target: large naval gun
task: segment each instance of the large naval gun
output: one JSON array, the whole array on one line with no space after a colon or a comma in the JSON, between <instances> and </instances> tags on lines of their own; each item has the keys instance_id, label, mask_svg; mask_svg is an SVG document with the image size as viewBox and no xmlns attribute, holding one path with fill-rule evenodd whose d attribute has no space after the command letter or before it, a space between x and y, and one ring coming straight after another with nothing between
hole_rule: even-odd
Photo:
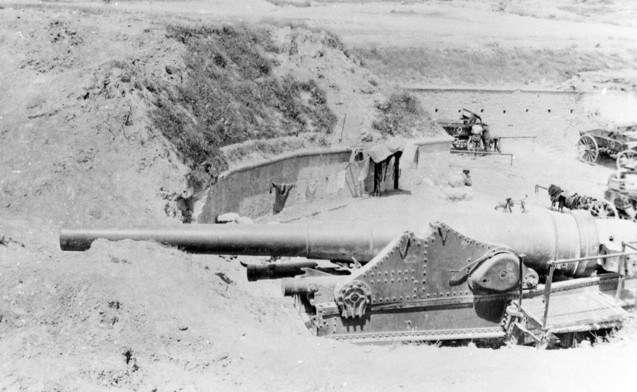
<instances>
[{"instance_id":1,"label":"large naval gun","mask_svg":"<svg viewBox=\"0 0 637 392\"><path fill-rule=\"evenodd\" d=\"M246 265L248 280L282 278L283 294L294 298L307 327L317 335L360 343L444 341L511 342L526 344L569 346L584 335L610 331L622 326L635 304L637 248L637 223L615 219L596 219L588 214L543 212L536 214L475 215L447 214L444 222L435 221L420 229L386 224L371 227L310 224L189 225L160 229L63 230L59 238L62 250L87 250L95 239L122 240L150 240L198 253L295 257L272 262Z\"/></svg>"}]
</instances>

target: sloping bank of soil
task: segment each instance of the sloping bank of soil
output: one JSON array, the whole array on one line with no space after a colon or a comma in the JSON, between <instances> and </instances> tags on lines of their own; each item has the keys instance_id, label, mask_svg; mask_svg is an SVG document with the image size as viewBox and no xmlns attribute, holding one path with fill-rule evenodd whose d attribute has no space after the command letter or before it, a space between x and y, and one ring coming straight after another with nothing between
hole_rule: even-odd
<instances>
[{"instance_id":1,"label":"sloping bank of soil","mask_svg":"<svg viewBox=\"0 0 637 392\"><path fill-rule=\"evenodd\" d=\"M184 59L185 65L181 84L165 83L161 86L152 113L153 123L173 144L193 170L193 174L199 184L206 181L207 177L217 175L228 167L219 147L255 139L268 139L312 132L326 135L332 132L337 119L328 106L325 92L312 79L300 80L289 74L282 76L275 75L274 68L278 65L275 56L280 50L272 40L270 31L265 28L255 29L227 26L216 28L205 27L189 28L169 27L168 37L184 44L187 49Z\"/></svg>"},{"instance_id":2,"label":"sloping bank of soil","mask_svg":"<svg viewBox=\"0 0 637 392\"><path fill-rule=\"evenodd\" d=\"M218 146L249 139L303 133L334 135L334 116L350 112L345 130L355 118L372 122L375 101L383 99L371 76L347 55L331 35L290 26L270 27L277 50L257 30L242 27L216 28L165 27L174 21L149 21L125 14L77 11L5 8L0 11L0 66L0 82L11 94L0 96L2 147L0 157L0 368L0 390L145 390L149 391L210 390L316 389L341 386L348 374L341 372L337 380L324 382L317 378L307 384L302 376L291 381L282 375L309 371L298 365L312 360L312 370L318 369L318 361L301 352L314 348L320 357L327 358L334 344L308 337L289 301L281 298L275 283L247 284L243 269L231 258L189 255L151 243L96 243L88 253L62 253L57 246L58 229L65 226L121 226L165 224L165 204L187 187L188 174L202 166L212 174L223 166L216 153ZM321 371L325 380L332 371L329 366ZM196 69L209 71L216 79L206 77ZM160 127L162 119L176 127ZM224 58L206 57L214 51ZM344 354L340 364L350 362Z\"/></svg>"},{"instance_id":3,"label":"sloping bank of soil","mask_svg":"<svg viewBox=\"0 0 637 392\"><path fill-rule=\"evenodd\" d=\"M53 223L79 224L151 222L169 215L179 215L174 202L180 197L190 197L194 188L204 185L228 164L218 149L223 146L230 147L230 162L258 159L297 148L359 142L361 130L371 129L378 103L384 101L388 88L361 65L333 34L294 25L267 25L249 27L238 25L203 26L181 21L179 26L166 16L146 21L130 15L95 11L4 8L0 14L3 35L0 83L10 94L0 95L0 132L3 138L0 171L0 209L11 216L35 215ZM298 138L299 142L290 143L290 138Z\"/></svg>"},{"instance_id":4,"label":"sloping bank of soil","mask_svg":"<svg viewBox=\"0 0 637 392\"><path fill-rule=\"evenodd\" d=\"M157 90L152 116L153 124L174 146L191 170L189 177L190 192L185 196L185 212L190 217L193 204L229 165L265 159L284 152L336 143L355 143L397 135L410 136L437 133L436 127L414 96L407 93L392 93L387 100L382 92L389 91L362 67L359 60L351 55L336 36L323 31L315 31L297 26L268 26L252 27L227 25L220 27L169 27L167 37L185 45L184 66L178 83L166 81L152 88ZM341 105L345 107L339 131L337 114ZM345 131L347 118L353 124Z\"/></svg>"}]
</instances>

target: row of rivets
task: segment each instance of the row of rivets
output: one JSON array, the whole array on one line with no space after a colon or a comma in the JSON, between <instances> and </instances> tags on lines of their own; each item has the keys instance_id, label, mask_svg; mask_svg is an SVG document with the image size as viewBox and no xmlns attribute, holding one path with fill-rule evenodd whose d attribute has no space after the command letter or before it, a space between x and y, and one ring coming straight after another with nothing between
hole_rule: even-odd
<instances>
[{"instance_id":1,"label":"row of rivets","mask_svg":"<svg viewBox=\"0 0 637 392\"><path fill-rule=\"evenodd\" d=\"M409 296L404 296L406 297L401 296L397 298L398 297L375 297L374 296L373 301L377 303L390 302L403 301L411 299L417 299L417 295L412 295L411 297Z\"/></svg>"}]
</instances>

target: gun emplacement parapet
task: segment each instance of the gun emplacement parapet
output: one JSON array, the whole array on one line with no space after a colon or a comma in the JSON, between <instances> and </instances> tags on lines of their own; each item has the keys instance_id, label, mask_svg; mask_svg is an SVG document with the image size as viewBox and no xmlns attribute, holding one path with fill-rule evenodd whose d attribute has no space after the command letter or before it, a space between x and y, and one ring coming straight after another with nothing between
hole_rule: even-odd
<instances>
[{"instance_id":1,"label":"gun emplacement parapet","mask_svg":"<svg viewBox=\"0 0 637 392\"><path fill-rule=\"evenodd\" d=\"M534 215L500 215L468 216L455 214L445 218L445 223L434 223L415 234L398 225L375 228L354 228L330 225L196 225L165 229L62 231L60 241L63 250L86 250L96 238L111 239L152 240L193 252L245 255L297 256L332 261L276 262L261 266L248 265L249 280L294 276L283 281L284 294L295 296L308 327L319 335L361 342L455 340L468 339L501 341L512 337L526 343L573 336L579 332L620 327L627 314L623 308L633 307L635 279L627 273L634 256L623 251L637 240L637 224L623 220L597 219L581 214L545 214Z\"/></svg>"}]
</instances>

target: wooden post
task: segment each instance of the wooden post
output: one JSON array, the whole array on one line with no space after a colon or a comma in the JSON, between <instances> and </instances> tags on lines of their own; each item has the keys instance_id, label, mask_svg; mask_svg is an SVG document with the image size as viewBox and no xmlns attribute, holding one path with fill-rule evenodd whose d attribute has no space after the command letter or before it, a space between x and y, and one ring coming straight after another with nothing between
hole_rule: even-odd
<instances>
[{"instance_id":1,"label":"wooden post","mask_svg":"<svg viewBox=\"0 0 637 392\"><path fill-rule=\"evenodd\" d=\"M342 140L345 124L347 116L347 113L346 113L343 120L342 127L339 139L339 143L343 141Z\"/></svg>"},{"instance_id":2,"label":"wooden post","mask_svg":"<svg viewBox=\"0 0 637 392\"><path fill-rule=\"evenodd\" d=\"M548 319L549 305L551 289L552 281L555 268L555 264L550 264L549 269L549 273L545 285L544 299L545 305L544 313L543 318L543 329L547 330L546 329Z\"/></svg>"},{"instance_id":3,"label":"wooden post","mask_svg":"<svg viewBox=\"0 0 637 392\"><path fill-rule=\"evenodd\" d=\"M522 301L523 295L523 265L524 265L523 261L525 257L526 256L521 254L520 256L519 254L519 277L518 275L519 281L519 292L518 309L521 310Z\"/></svg>"},{"instance_id":4,"label":"wooden post","mask_svg":"<svg viewBox=\"0 0 637 392\"><path fill-rule=\"evenodd\" d=\"M618 276L616 292L615 297L617 300L620 296L623 288L624 282L624 278L626 270L627 261L628 255L624 255L619 257L618 262ZM626 245L625 242L622 242L622 253L625 253L626 249Z\"/></svg>"},{"instance_id":5,"label":"wooden post","mask_svg":"<svg viewBox=\"0 0 637 392\"><path fill-rule=\"evenodd\" d=\"M394 154L394 184L393 189L395 190L399 189L399 182L400 170L399 165L400 159L403 153L399 151Z\"/></svg>"}]
</instances>

